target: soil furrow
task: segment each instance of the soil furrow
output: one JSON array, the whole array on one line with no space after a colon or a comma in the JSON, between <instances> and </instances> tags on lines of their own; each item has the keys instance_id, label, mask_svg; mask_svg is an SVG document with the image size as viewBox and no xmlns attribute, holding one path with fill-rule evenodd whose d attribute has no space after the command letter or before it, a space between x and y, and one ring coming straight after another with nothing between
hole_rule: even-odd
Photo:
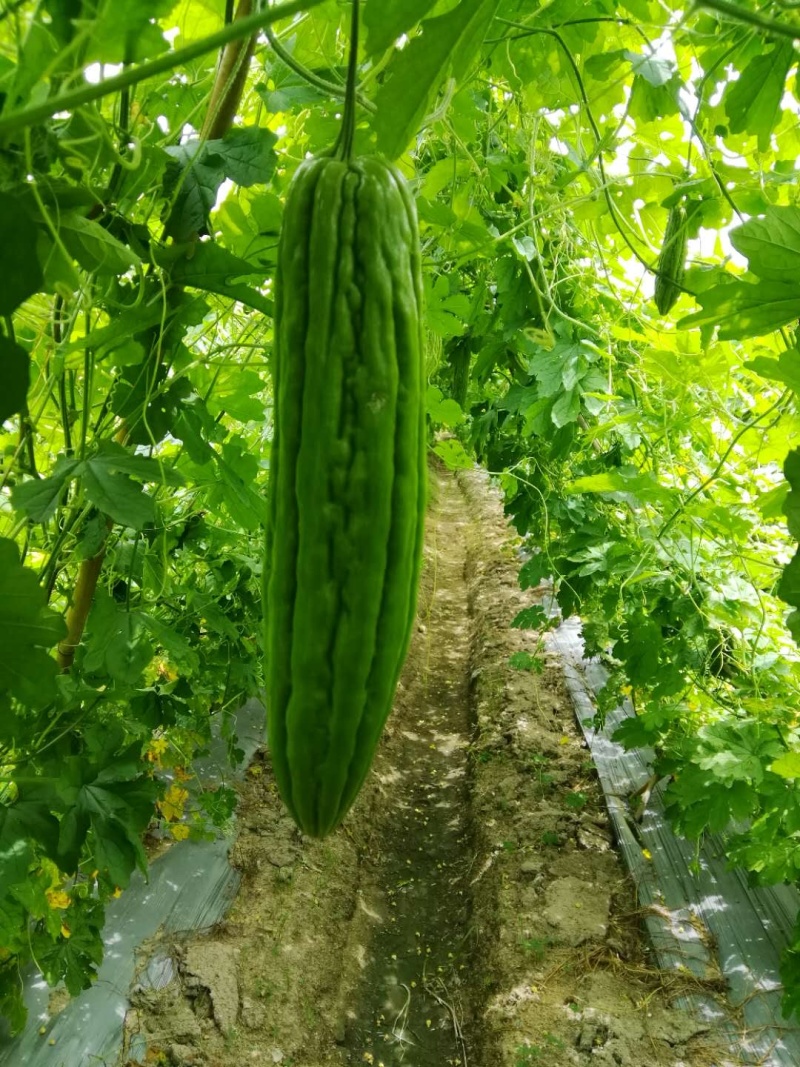
<instances>
[{"instance_id":1,"label":"soil furrow","mask_svg":"<svg viewBox=\"0 0 800 1067\"><path fill-rule=\"evenodd\" d=\"M364 891L376 920L365 966L347 1026L348 1063L376 1062L391 1067L402 1064L432 1067L467 1063L470 1026L465 1023L465 979L470 973L467 945L470 913L468 875L472 857L467 752L469 741L469 625L465 569L466 551L464 501L453 479L441 479L428 530L428 561L421 594L421 621L388 738L372 772L383 797L378 818L379 842L364 868Z\"/></svg>"}]
</instances>

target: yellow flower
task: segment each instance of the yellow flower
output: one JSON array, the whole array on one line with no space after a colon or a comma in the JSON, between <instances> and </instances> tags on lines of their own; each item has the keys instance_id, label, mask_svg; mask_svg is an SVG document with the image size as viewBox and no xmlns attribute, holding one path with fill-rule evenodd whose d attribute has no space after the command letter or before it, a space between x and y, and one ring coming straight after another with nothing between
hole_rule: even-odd
<instances>
[{"instance_id":1,"label":"yellow flower","mask_svg":"<svg viewBox=\"0 0 800 1067\"><path fill-rule=\"evenodd\" d=\"M60 889L51 889L46 891L46 897L50 908L54 910L61 909L65 909L70 906L71 900L67 893Z\"/></svg>"},{"instance_id":2,"label":"yellow flower","mask_svg":"<svg viewBox=\"0 0 800 1067\"><path fill-rule=\"evenodd\" d=\"M169 829L171 835L174 839L179 841L188 838L190 831L189 827L184 823L179 823L171 824Z\"/></svg>"},{"instance_id":3,"label":"yellow flower","mask_svg":"<svg viewBox=\"0 0 800 1067\"><path fill-rule=\"evenodd\" d=\"M157 737L152 740L146 752L146 758L151 762L160 764L162 756L168 747L168 743L166 739L162 737Z\"/></svg>"},{"instance_id":4,"label":"yellow flower","mask_svg":"<svg viewBox=\"0 0 800 1067\"><path fill-rule=\"evenodd\" d=\"M158 805L164 818L168 821L174 821L181 818L183 814L185 804L189 796L188 790L184 789L175 783L169 787L164 796L158 803Z\"/></svg>"},{"instance_id":5,"label":"yellow flower","mask_svg":"<svg viewBox=\"0 0 800 1067\"><path fill-rule=\"evenodd\" d=\"M69 928L66 924L62 924L60 930L61 934L63 938L68 939L71 937L71 932Z\"/></svg>"}]
</instances>

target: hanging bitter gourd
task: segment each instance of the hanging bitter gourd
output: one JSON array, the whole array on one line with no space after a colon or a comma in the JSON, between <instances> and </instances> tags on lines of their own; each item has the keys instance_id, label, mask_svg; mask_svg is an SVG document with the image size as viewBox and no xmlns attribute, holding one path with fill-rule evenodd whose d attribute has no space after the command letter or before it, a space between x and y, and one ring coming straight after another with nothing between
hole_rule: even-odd
<instances>
[{"instance_id":1,"label":"hanging bitter gourd","mask_svg":"<svg viewBox=\"0 0 800 1067\"><path fill-rule=\"evenodd\" d=\"M268 735L275 776L283 799L303 832L323 837L340 823L364 782L391 705L413 625L421 554L426 479L420 251L415 204L401 173L379 159L327 157L304 161L290 186L278 252L273 380L275 433L272 447L265 583Z\"/></svg>"},{"instance_id":2,"label":"hanging bitter gourd","mask_svg":"<svg viewBox=\"0 0 800 1067\"><path fill-rule=\"evenodd\" d=\"M684 209L680 204L670 208L663 243L656 267L657 272L654 293L655 304L660 314L665 315L672 309L682 291L688 238L687 217Z\"/></svg>"}]
</instances>

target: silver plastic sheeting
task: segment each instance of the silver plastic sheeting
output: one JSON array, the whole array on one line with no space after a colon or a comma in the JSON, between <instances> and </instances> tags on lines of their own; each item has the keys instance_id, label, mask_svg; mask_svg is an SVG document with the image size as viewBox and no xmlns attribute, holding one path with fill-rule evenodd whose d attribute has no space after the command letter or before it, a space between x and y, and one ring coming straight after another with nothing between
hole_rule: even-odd
<instances>
[{"instance_id":1,"label":"silver plastic sheeting","mask_svg":"<svg viewBox=\"0 0 800 1067\"><path fill-rule=\"evenodd\" d=\"M598 733L585 723L596 713L592 695L602 686L605 676L602 666L585 660L578 621L567 620L548 635L548 643L561 660L577 716L593 756L622 853L633 877L659 965L665 969L684 969L709 984L679 999L681 1005L697 1011L727 1038L732 1058L718 1064L762 1065L766 1067L796 1067L800 1062L800 1024L785 1019L781 1012L780 952L789 940L800 903L800 893L793 887L750 888L742 872L726 867L722 837L710 834L697 854L693 843L674 836L665 817L661 789L654 789L640 824L633 820L626 799L650 778L653 753L647 750L626 751L610 739L621 722L635 712L629 704L609 715L604 730ZM723 975L728 993L713 992L713 979Z\"/></svg>"},{"instance_id":2,"label":"silver plastic sheeting","mask_svg":"<svg viewBox=\"0 0 800 1067\"><path fill-rule=\"evenodd\" d=\"M120 898L108 903L104 935L105 955L96 983L52 1017L48 1008L51 990L37 974L28 974L24 997L30 1013L26 1029L14 1039L0 1037L0 1067L100 1067L116 1063L123 1044L123 1028L129 1005L128 996L135 977L136 951L158 931L169 933L201 931L219 922L229 909L239 885L239 874L231 868L227 857L231 841L222 838L212 841L175 843L151 865L148 882L137 872ZM234 730L238 747L245 753L236 775L231 774L226 741L216 738L208 757L195 763L194 771L205 785L241 776L264 737L264 708L256 701L249 701L235 716ZM146 982L156 987L166 984L171 976L172 960L156 956L147 963Z\"/></svg>"}]
</instances>

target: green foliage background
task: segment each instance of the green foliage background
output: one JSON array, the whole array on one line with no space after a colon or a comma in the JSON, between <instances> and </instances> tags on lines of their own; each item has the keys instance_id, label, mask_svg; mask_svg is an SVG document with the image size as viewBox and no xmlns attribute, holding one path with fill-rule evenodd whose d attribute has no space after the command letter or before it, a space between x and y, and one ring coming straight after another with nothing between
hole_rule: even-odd
<instances>
[{"instance_id":1,"label":"green foliage background","mask_svg":"<svg viewBox=\"0 0 800 1067\"><path fill-rule=\"evenodd\" d=\"M395 158L417 194L425 254L431 426L447 429L431 445L452 468L480 460L497 478L531 553L520 574L523 589L552 578L563 614L580 614L588 650L611 668L599 715L630 695L637 712L621 731L626 745L653 745L677 830L691 837L728 829L728 856L759 882L797 881L800 868L800 671L793 636L800 634L800 455L798 437L800 278L797 57L800 18L788 5L710 2L695 9L667 0L364 0L358 150ZM202 790L186 768L236 706L259 688L261 531L269 466L271 289L285 191L300 160L332 146L339 128L349 36L349 4L306 0L250 16L261 26L235 124L220 137L202 138L220 45L232 34L226 0L0 0L0 1012L21 1027L20 968L29 961L74 993L90 983L101 956L103 903L147 863L142 835L205 835L231 817L231 789ZM681 297L666 318L650 299L669 208L678 203L688 212L689 260ZM59 672L68 611L91 568L99 578L71 669ZM786 1009L800 1007L800 935L785 957ZM515 625L540 626L535 610Z\"/></svg>"}]
</instances>

